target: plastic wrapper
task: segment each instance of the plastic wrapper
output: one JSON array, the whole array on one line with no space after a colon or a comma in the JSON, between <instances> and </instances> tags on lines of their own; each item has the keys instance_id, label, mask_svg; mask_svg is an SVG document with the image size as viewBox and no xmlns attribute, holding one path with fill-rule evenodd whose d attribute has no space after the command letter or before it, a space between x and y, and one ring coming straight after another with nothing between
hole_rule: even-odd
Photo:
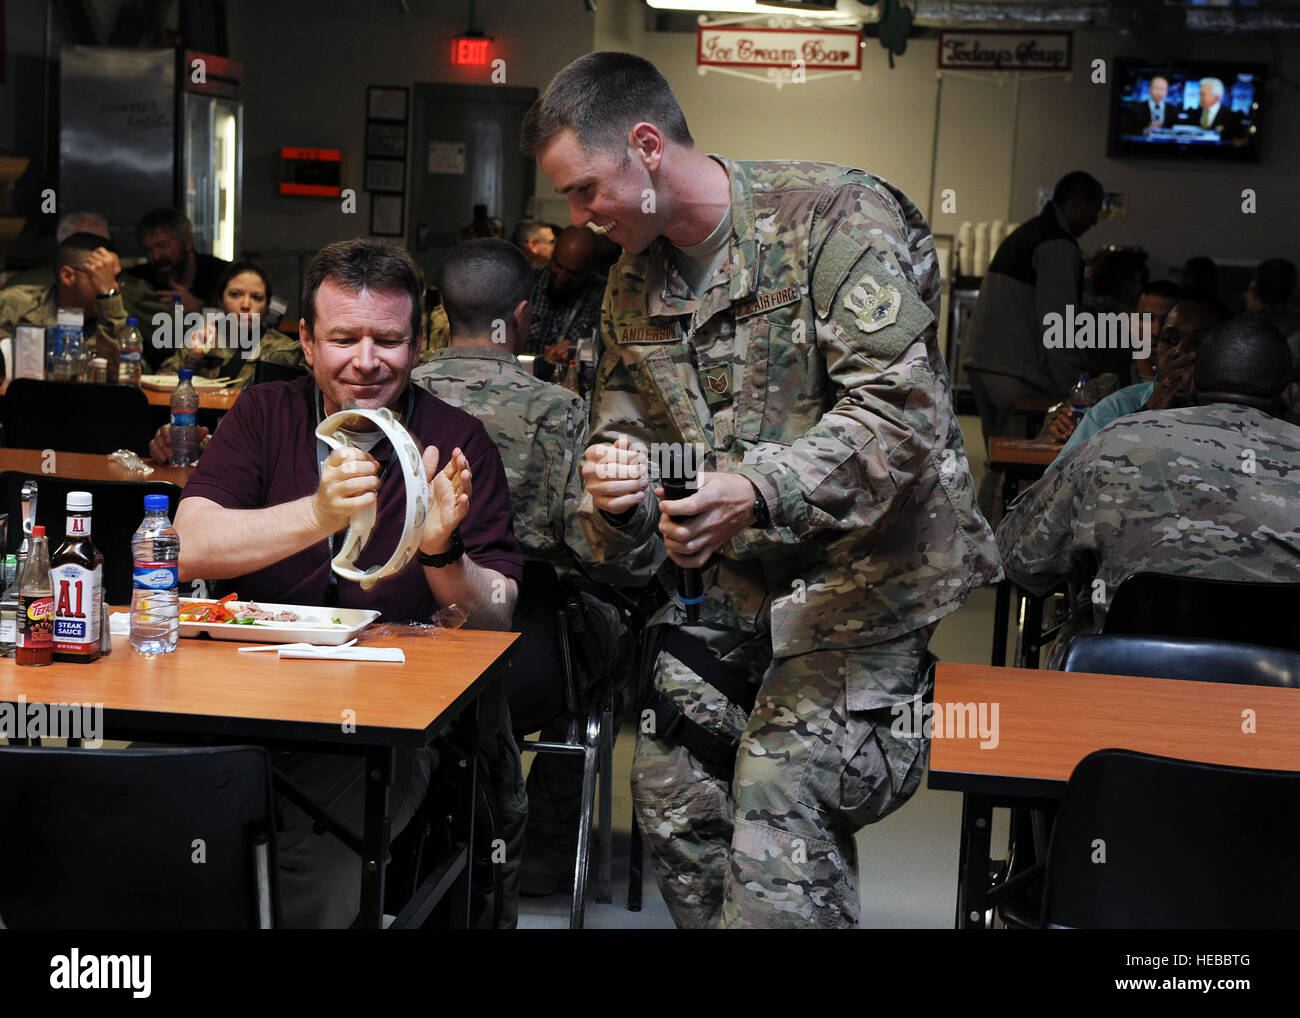
<instances>
[{"instance_id":1,"label":"plastic wrapper","mask_svg":"<svg viewBox=\"0 0 1300 1018\"><path fill-rule=\"evenodd\" d=\"M371 625L357 637L357 643L362 644L379 640L402 637L437 636L440 632L462 628L468 618L468 614L457 605L453 604L437 611L427 623L394 624L390 623L382 623Z\"/></svg>"},{"instance_id":2,"label":"plastic wrapper","mask_svg":"<svg viewBox=\"0 0 1300 1018\"><path fill-rule=\"evenodd\" d=\"M154 468L145 462L134 452L124 449L120 449L108 455L109 460L118 463L131 472L147 476L154 472Z\"/></svg>"}]
</instances>

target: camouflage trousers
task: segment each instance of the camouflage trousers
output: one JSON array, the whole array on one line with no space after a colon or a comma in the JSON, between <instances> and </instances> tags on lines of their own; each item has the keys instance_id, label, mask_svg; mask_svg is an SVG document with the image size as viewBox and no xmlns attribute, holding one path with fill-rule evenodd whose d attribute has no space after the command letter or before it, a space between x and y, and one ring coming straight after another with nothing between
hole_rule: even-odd
<instances>
[{"instance_id":1,"label":"camouflage trousers","mask_svg":"<svg viewBox=\"0 0 1300 1018\"><path fill-rule=\"evenodd\" d=\"M640 728L631 778L634 806L664 898L677 926L685 928L742 927L854 927L859 916L854 832L900 807L919 786L928 757L928 741L893 734L896 704L907 704L909 713L922 695L932 625L897 639L868 647L818 651L772 660L769 639L698 627L686 627L726 663L762 678L757 700L749 716L665 650L657 658L655 683L691 720L741 741L731 784L709 775L688 751Z\"/></svg>"}]
</instances>

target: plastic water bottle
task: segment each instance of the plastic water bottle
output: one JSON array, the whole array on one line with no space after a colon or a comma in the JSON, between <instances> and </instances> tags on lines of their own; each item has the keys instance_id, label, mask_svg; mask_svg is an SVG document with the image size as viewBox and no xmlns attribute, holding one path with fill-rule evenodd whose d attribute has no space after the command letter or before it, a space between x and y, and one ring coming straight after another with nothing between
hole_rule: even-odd
<instances>
[{"instance_id":1,"label":"plastic water bottle","mask_svg":"<svg viewBox=\"0 0 1300 1018\"><path fill-rule=\"evenodd\" d=\"M139 387L142 373L142 360L143 340L138 328L138 318L129 317L125 328L119 337L120 357L118 376L118 382Z\"/></svg>"},{"instance_id":2,"label":"plastic water bottle","mask_svg":"<svg viewBox=\"0 0 1300 1018\"><path fill-rule=\"evenodd\" d=\"M1091 377L1086 373L1081 373L1078 378L1068 397L1067 404L1070 412L1074 419L1076 425L1082 420L1093 402L1088 393L1086 387Z\"/></svg>"},{"instance_id":3,"label":"plastic water bottle","mask_svg":"<svg viewBox=\"0 0 1300 1018\"><path fill-rule=\"evenodd\" d=\"M168 516L168 498L165 494L145 495L145 517L132 539L133 569L133 588L130 627L130 643L133 650L148 655L171 652L176 649L179 632L178 579L179 537Z\"/></svg>"},{"instance_id":4,"label":"plastic water bottle","mask_svg":"<svg viewBox=\"0 0 1300 1018\"><path fill-rule=\"evenodd\" d=\"M198 394L191 381L193 374L192 369L179 369L180 382L172 394L170 404L171 409L170 420L171 427L169 440L171 451L169 462L171 466L190 466L198 457L198 443L197 412L199 405Z\"/></svg>"}]
</instances>

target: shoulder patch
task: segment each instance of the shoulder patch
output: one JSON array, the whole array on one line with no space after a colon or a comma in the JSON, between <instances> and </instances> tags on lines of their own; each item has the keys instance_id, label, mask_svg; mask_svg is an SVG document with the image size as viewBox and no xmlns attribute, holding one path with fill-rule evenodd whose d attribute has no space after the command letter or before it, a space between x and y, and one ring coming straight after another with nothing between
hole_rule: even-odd
<instances>
[{"instance_id":1,"label":"shoulder patch","mask_svg":"<svg viewBox=\"0 0 1300 1018\"><path fill-rule=\"evenodd\" d=\"M868 251L852 268L835 298L836 302L830 310L836 323L850 342L855 342L873 358L894 359L931 326L935 319L931 311L903 279L895 276L883 260L873 251Z\"/></svg>"}]
</instances>

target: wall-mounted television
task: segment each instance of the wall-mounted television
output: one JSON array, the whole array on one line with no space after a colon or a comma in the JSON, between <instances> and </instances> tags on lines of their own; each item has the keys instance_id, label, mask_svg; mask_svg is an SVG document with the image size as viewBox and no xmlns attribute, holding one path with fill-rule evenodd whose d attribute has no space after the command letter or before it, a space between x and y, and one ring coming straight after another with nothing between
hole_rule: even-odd
<instances>
[{"instance_id":1,"label":"wall-mounted television","mask_svg":"<svg viewBox=\"0 0 1300 1018\"><path fill-rule=\"evenodd\" d=\"M1108 148L1108 156L1149 156L1171 159L1211 158L1256 161L1260 158L1260 118L1263 101L1264 65L1241 62L1190 62L1161 67L1134 60L1118 60L1112 85Z\"/></svg>"}]
</instances>

